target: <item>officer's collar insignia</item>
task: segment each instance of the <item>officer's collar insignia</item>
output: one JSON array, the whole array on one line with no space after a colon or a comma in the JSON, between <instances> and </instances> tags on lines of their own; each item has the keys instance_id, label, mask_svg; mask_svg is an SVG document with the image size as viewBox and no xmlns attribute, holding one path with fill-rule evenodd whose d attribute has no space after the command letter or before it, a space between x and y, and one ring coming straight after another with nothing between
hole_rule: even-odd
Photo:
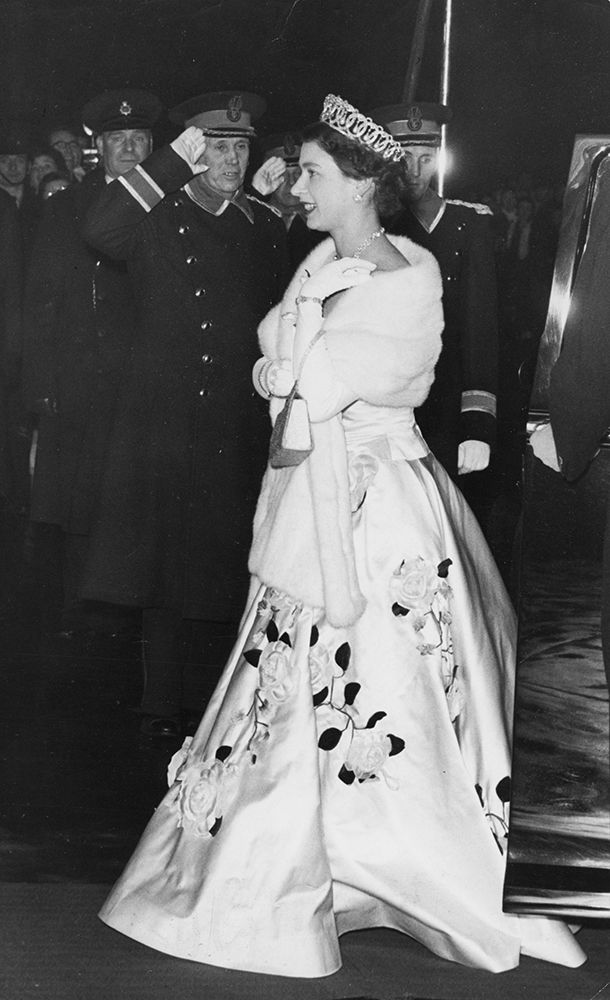
<instances>
[{"instance_id":1,"label":"officer's collar insignia","mask_svg":"<svg viewBox=\"0 0 610 1000\"><path fill-rule=\"evenodd\" d=\"M415 132L421 130L422 126L422 114L421 110L418 106L414 106L409 109L407 117L407 122L409 130Z\"/></svg>"},{"instance_id":2,"label":"officer's collar insignia","mask_svg":"<svg viewBox=\"0 0 610 1000\"><path fill-rule=\"evenodd\" d=\"M120 106L119 111L122 116L127 116L131 115L132 111L132 107L126 100L122 101Z\"/></svg>"},{"instance_id":3,"label":"officer's collar insignia","mask_svg":"<svg viewBox=\"0 0 610 1000\"><path fill-rule=\"evenodd\" d=\"M242 113L242 97L238 95L230 98L227 108L227 117L231 122L235 123L240 120Z\"/></svg>"}]
</instances>

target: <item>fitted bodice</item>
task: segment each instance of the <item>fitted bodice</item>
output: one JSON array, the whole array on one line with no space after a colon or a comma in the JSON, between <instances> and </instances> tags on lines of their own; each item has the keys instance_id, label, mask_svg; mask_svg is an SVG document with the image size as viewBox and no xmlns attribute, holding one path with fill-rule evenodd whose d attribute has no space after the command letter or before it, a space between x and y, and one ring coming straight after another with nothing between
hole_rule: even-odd
<instances>
[{"instance_id":1,"label":"fitted bodice","mask_svg":"<svg viewBox=\"0 0 610 1000\"><path fill-rule=\"evenodd\" d=\"M341 413L348 451L352 453L361 451L365 448L391 460L404 458L410 460L426 457L429 450L416 422L412 408L396 408L375 406L363 401L357 401Z\"/></svg>"}]
</instances>

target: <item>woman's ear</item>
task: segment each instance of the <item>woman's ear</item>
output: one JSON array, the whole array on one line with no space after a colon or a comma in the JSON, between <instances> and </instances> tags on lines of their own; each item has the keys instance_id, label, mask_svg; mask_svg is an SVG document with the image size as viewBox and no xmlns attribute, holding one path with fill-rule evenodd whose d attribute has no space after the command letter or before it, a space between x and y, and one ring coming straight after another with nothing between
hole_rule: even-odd
<instances>
[{"instance_id":1,"label":"woman's ear","mask_svg":"<svg viewBox=\"0 0 610 1000\"><path fill-rule=\"evenodd\" d=\"M357 201L367 201L374 195L375 189L375 183L373 178L363 178L356 181L356 191L358 195Z\"/></svg>"}]
</instances>

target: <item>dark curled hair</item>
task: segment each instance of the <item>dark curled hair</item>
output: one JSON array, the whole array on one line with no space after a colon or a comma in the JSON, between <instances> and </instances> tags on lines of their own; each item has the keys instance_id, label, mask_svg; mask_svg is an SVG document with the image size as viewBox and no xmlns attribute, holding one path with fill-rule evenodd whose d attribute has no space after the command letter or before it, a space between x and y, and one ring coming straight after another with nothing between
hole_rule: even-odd
<instances>
[{"instance_id":1,"label":"dark curled hair","mask_svg":"<svg viewBox=\"0 0 610 1000\"><path fill-rule=\"evenodd\" d=\"M404 166L399 162L387 160L365 145L346 137L323 122L317 122L306 127L303 131L303 142L314 141L331 156L343 174L354 179L371 178L375 183L374 201L380 217L390 217L401 209L406 188Z\"/></svg>"}]
</instances>

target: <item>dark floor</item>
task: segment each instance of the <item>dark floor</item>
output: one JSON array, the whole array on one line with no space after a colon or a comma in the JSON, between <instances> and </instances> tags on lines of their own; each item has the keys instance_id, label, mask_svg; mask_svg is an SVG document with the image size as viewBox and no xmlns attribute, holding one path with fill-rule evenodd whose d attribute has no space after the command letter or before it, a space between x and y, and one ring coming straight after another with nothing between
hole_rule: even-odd
<instances>
[{"instance_id":1,"label":"dark floor","mask_svg":"<svg viewBox=\"0 0 610 1000\"><path fill-rule=\"evenodd\" d=\"M96 914L109 885L120 872L150 814L164 791L166 763L178 744L157 743L139 735L137 705L140 683L138 637L113 639L110 635L67 639L48 634L27 600L0 624L3 669L0 674L0 1000L154 1000L158 997L205 1000L335 1000L356 997L452 1000L610 1000L610 925L593 923L582 930L580 939L590 956L588 964L575 972L525 958L517 970L497 976L467 969L439 959L405 936L384 930L353 933L342 938L344 969L325 980L288 980L227 971L168 958L117 934L98 922ZM194 713L200 712L218 668L192 668L188 676L189 704ZM214 641L199 637L206 662L217 663L223 640L215 636Z\"/></svg>"}]
</instances>

